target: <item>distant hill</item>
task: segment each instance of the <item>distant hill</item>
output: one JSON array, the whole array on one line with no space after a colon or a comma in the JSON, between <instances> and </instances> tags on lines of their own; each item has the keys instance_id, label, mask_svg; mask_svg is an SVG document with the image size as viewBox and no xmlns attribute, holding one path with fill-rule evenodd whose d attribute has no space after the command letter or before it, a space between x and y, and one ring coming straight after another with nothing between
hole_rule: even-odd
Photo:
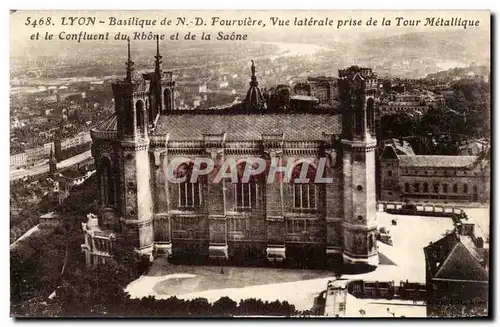
<instances>
[{"instance_id":1,"label":"distant hill","mask_svg":"<svg viewBox=\"0 0 500 327\"><path fill-rule=\"evenodd\" d=\"M485 66L471 66L467 67L459 67L433 73L426 76L426 79L450 80L461 79L474 76L480 76L485 77L489 76L490 72L489 67Z\"/></svg>"},{"instance_id":2,"label":"distant hill","mask_svg":"<svg viewBox=\"0 0 500 327\"><path fill-rule=\"evenodd\" d=\"M413 77L423 77L430 73L456 67L467 67L472 63L478 65L489 65L490 57L490 47L485 45L490 45L489 34L484 32L469 30L458 30L450 32L423 32L372 38L367 38L359 43L356 48L351 51L350 56L368 60L374 65L378 64L380 67L376 70L391 75Z\"/></svg>"},{"instance_id":3,"label":"distant hill","mask_svg":"<svg viewBox=\"0 0 500 327\"><path fill-rule=\"evenodd\" d=\"M428 32L414 33L370 39L365 40L361 46L362 50L391 56L398 55L408 57L433 57L438 60L439 59L462 61L466 61L489 62L490 52L489 47L484 47L491 42L485 33L471 30L459 30L451 32Z\"/></svg>"}]
</instances>

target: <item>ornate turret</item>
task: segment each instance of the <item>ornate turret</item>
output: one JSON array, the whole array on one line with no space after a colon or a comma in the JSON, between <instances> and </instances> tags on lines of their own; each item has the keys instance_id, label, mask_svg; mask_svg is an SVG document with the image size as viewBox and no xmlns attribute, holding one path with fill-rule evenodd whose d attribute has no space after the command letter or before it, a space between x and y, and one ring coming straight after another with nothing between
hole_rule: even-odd
<instances>
[{"instance_id":1,"label":"ornate turret","mask_svg":"<svg viewBox=\"0 0 500 327\"><path fill-rule=\"evenodd\" d=\"M156 48L155 63L155 67L154 78L159 81L161 80L162 76L162 71L161 67L162 61L162 57L160 53L159 46L159 37L157 34L156 39Z\"/></svg>"},{"instance_id":2,"label":"ornate turret","mask_svg":"<svg viewBox=\"0 0 500 327\"><path fill-rule=\"evenodd\" d=\"M133 67L134 63L131 59L130 41L129 37L127 40L128 50L128 59L126 63L126 75L125 82L131 83L132 81L132 73L134 69Z\"/></svg>"},{"instance_id":3,"label":"ornate turret","mask_svg":"<svg viewBox=\"0 0 500 327\"><path fill-rule=\"evenodd\" d=\"M159 44L159 37L157 34L156 39L156 53L154 57L155 59L155 69L153 75L151 79L151 104L149 118L149 123L153 125L157 116L162 110L163 105L162 92L162 57L160 53Z\"/></svg>"},{"instance_id":4,"label":"ornate turret","mask_svg":"<svg viewBox=\"0 0 500 327\"><path fill-rule=\"evenodd\" d=\"M120 231L130 242L139 257L143 255L150 256L153 250L152 228L153 206L152 195L149 188L151 182L149 156L148 120L151 97L149 86L146 81L133 78L132 74L134 63L131 59L130 41L128 39L127 46L126 77L112 84L115 104L115 115L97 126L103 133L91 134L94 140L92 154L95 159L99 189L99 227L108 231ZM116 130L116 134L108 132Z\"/></svg>"},{"instance_id":5,"label":"ornate turret","mask_svg":"<svg viewBox=\"0 0 500 327\"><path fill-rule=\"evenodd\" d=\"M266 109L265 101L263 97L262 93L258 85L258 82L255 73L255 67L254 62L255 61L251 60L252 65L251 68L251 76L250 87L247 93L246 98L244 102L245 109L249 111L260 111Z\"/></svg>"},{"instance_id":6,"label":"ornate turret","mask_svg":"<svg viewBox=\"0 0 500 327\"><path fill-rule=\"evenodd\" d=\"M173 75L171 71L162 72L162 57L160 53L159 38L157 34L156 39L156 44L155 65L154 72L143 74L144 79L150 82L150 104L148 109L149 125L153 126L159 114L163 113L167 114L174 110L174 95L175 83L173 80Z\"/></svg>"},{"instance_id":7,"label":"ornate turret","mask_svg":"<svg viewBox=\"0 0 500 327\"><path fill-rule=\"evenodd\" d=\"M134 63L131 59L131 52L130 41L128 38L127 43L127 47L126 76L124 80L119 80L112 84L115 104L115 112L117 119L117 132L118 138L132 140L140 135L145 136L147 133L147 114L146 107L148 102L145 83L135 81L132 75Z\"/></svg>"},{"instance_id":8,"label":"ornate turret","mask_svg":"<svg viewBox=\"0 0 500 327\"><path fill-rule=\"evenodd\" d=\"M376 94L377 79L371 69L354 66L339 71L339 78L338 82L342 115L342 142L344 197L344 220L343 224L344 238L343 255L344 263L361 263L373 266L378 265L378 255L376 241L377 222L376 218L375 163L375 148L376 144L373 115L374 111L374 98Z\"/></svg>"},{"instance_id":9,"label":"ornate turret","mask_svg":"<svg viewBox=\"0 0 500 327\"><path fill-rule=\"evenodd\" d=\"M375 101L377 90L377 78L371 68L365 68L356 66L352 66L348 68L339 70L339 77L338 82L343 124L343 128L342 132L345 139L363 140L375 137Z\"/></svg>"}]
</instances>

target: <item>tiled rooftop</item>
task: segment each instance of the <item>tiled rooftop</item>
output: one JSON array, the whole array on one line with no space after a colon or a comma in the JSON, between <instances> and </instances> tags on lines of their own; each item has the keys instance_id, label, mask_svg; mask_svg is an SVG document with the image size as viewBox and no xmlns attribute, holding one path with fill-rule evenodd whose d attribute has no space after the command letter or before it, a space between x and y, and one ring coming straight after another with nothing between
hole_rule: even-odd
<instances>
[{"instance_id":1,"label":"tiled rooftop","mask_svg":"<svg viewBox=\"0 0 500 327\"><path fill-rule=\"evenodd\" d=\"M457 168L462 167L466 167L473 164L477 160L478 156L450 156L428 155L404 155L400 156L399 155L400 167L435 167L437 168L442 167L455 167Z\"/></svg>"},{"instance_id":2,"label":"tiled rooftop","mask_svg":"<svg viewBox=\"0 0 500 327\"><path fill-rule=\"evenodd\" d=\"M340 134L342 130L341 121L341 115L319 114L267 114L263 115L251 114L197 114L188 113L184 114L161 115L153 134L163 134L170 133L170 140L203 140L203 134L219 134L225 132L227 135L226 140L241 141L260 140L262 135L272 133L280 134L284 133L285 140L294 141L317 141L323 139L323 133L334 134ZM117 131L117 115L113 114L94 128L99 131Z\"/></svg>"},{"instance_id":3,"label":"tiled rooftop","mask_svg":"<svg viewBox=\"0 0 500 327\"><path fill-rule=\"evenodd\" d=\"M177 114L175 115L164 115L160 116L154 134L163 134L170 133L170 140L203 140L203 134L208 134L227 133L226 140L230 141L235 140L241 141L260 140L263 134L275 133L278 134L284 133L285 140L298 141L314 141L323 139L323 133L330 133L337 134L341 133L341 115L317 114L283 114L247 115L243 114L227 115L202 114L198 115L188 114Z\"/></svg>"},{"instance_id":4,"label":"tiled rooftop","mask_svg":"<svg viewBox=\"0 0 500 327\"><path fill-rule=\"evenodd\" d=\"M101 131L116 131L117 129L117 119L116 114L114 114L107 118L95 127L96 130Z\"/></svg>"}]
</instances>

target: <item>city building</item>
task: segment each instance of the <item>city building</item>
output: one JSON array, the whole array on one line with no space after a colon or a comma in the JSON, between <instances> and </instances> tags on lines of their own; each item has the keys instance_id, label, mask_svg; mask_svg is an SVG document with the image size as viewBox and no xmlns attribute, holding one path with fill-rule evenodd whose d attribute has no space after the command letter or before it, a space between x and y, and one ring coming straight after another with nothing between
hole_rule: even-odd
<instances>
[{"instance_id":1,"label":"city building","mask_svg":"<svg viewBox=\"0 0 500 327\"><path fill-rule=\"evenodd\" d=\"M392 138L394 139L385 140L383 145L391 145L395 151L397 155L415 155L413 149L409 143L409 142L403 139L398 139Z\"/></svg>"},{"instance_id":2,"label":"city building","mask_svg":"<svg viewBox=\"0 0 500 327\"><path fill-rule=\"evenodd\" d=\"M459 146L460 155L480 155L483 151L487 149L489 145L489 142L485 140L468 140Z\"/></svg>"},{"instance_id":3,"label":"city building","mask_svg":"<svg viewBox=\"0 0 500 327\"><path fill-rule=\"evenodd\" d=\"M23 167L25 167L27 164L27 154L26 152L23 152L13 155L10 156L10 169L17 169Z\"/></svg>"},{"instance_id":4,"label":"city building","mask_svg":"<svg viewBox=\"0 0 500 327\"><path fill-rule=\"evenodd\" d=\"M308 82L311 86L311 95L317 98L320 104L326 104L333 105L336 100L337 96L336 78L324 76L319 76L317 77L308 77Z\"/></svg>"},{"instance_id":5,"label":"city building","mask_svg":"<svg viewBox=\"0 0 500 327\"><path fill-rule=\"evenodd\" d=\"M489 274L486 268L487 260L487 253L483 248L483 240L474 236L473 224L467 225L457 226L456 230L424 248L426 265L427 307L427 316L446 317L471 316L475 315L482 316L488 309Z\"/></svg>"},{"instance_id":6,"label":"city building","mask_svg":"<svg viewBox=\"0 0 500 327\"><path fill-rule=\"evenodd\" d=\"M348 292L347 285L348 283L344 280L333 280L328 282L326 291L325 296L325 301L324 316L339 317L346 317L346 305Z\"/></svg>"},{"instance_id":7,"label":"city building","mask_svg":"<svg viewBox=\"0 0 500 327\"><path fill-rule=\"evenodd\" d=\"M107 231L103 231L99 228L97 215L89 214L87 217L87 222L82 224L82 228L85 233L85 243L81 245L82 250L85 254L87 267L93 267L104 264L112 257L113 243L116 238L114 233Z\"/></svg>"},{"instance_id":8,"label":"city building","mask_svg":"<svg viewBox=\"0 0 500 327\"><path fill-rule=\"evenodd\" d=\"M297 83L294 87L294 92L296 96L308 96L320 105L335 106L338 99L337 79L333 77L323 76L318 76L314 77L308 77L306 82Z\"/></svg>"},{"instance_id":9,"label":"city building","mask_svg":"<svg viewBox=\"0 0 500 327\"><path fill-rule=\"evenodd\" d=\"M477 156L414 155L400 152L397 147L387 143L384 148L380 160L380 175L381 201L391 201L440 202L488 202L490 197L490 167L489 150L487 149Z\"/></svg>"},{"instance_id":10,"label":"city building","mask_svg":"<svg viewBox=\"0 0 500 327\"><path fill-rule=\"evenodd\" d=\"M300 95L292 95L289 100L290 106L290 108L294 111L310 111L314 109L319 103L318 99L312 96Z\"/></svg>"},{"instance_id":11,"label":"city building","mask_svg":"<svg viewBox=\"0 0 500 327\"><path fill-rule=\"evenodd\" d=\"M178 81L180 82L176 82L177 87L177 91L178 90L184 94L187 94L198 95L202 93L206 93L208 91L206 82L198 81Z\"/></svg>"},{"instance_id":12,"label":"city building","mask_svg":"<svg viewBox=\"0 0 500 327\"><path fill-rule=\"evenodd\" d=\"M443 96L426 90L427 91L418 91L398 93L383 99L378 107L378 115L383 116L398 114L423 115L430 109L445 108L445 100Z\"/></svg>"},{"instance_id":13,"label":"city building","mask_svg":"<svg viewBox=\"0 0 500 327\"><path fill-rule=\"evenodd\" d=\"M48 213L43 215L39 217L39 224L41 228L51 228L59 226L61 224L62 218L60 215L54 212L50 212Z\"/></svg>"},{"instance_id":14,"label":"city building","mask_svg":"<svg viewBox=\"0 0 500 327\"><path fill-rule=\"evenodd\" d=\"M74 136L63 139L55 137L53 142L49 142L37 147L27 149L20 153L12 154L10 157L10 169L26 168L27 167L43 163L50 159L52 149L54 149L55 155L58 160L62 160L62 152L67 152L71 150L75 150L79 148L84 149L84 146L89 146L91 139L89 132L82 132ZM55 128L46 132L40 132L41 135L46 134L54 135L54 130L58 130ZM79 152L87 151L85 149Z\"/></svg>"},{"instance_id":15,"label":"city building","mask_svg":"<svg viewBox=\"0 0 500 327\"><path fill-rule=\"evenodd\" d=\"M89 133L87 132L81 132L74 136L60 141L60 145L61 151L62 151L84 144L91 142L91 138Z\"/></svg>"},{"instance_id":16,"label":"city building","mask_svg":"<svg viewBox=\"0 0 500 327\"><path fill-rule=\"evenodd\" d=\"M229 82L226 80L221 80L217 81L213 81L206 84L206 88L211 91L223 89L227 88L229 86Z\"/></svg>"},{"instance_id":17,"label":"city building","mask_svg":"<svg viewBox=\"0 0 500 327\"><path fill-rule=\"evenodd\" d=\"M99 221L85 226L85 234L92 240L94 231L117 233L134 242L135 254L150 259L159 256L196 256L215 259L256 258L277 262L288 259L345 262L367 267L379 265L376 241L375 149L374 107L376 94L376 76L371 69L353 66L339 71L338 88L341 109L288 112L267 111L252 61L250 86L244 101L221 110L176 110L172 97L175 83L161 69L161 56L157 50L154 72L149 80L134 79L130 45L125 79L113 84L116 113L91 130L93 156L95 160L99 185ZM280 178L271 183L261 174L243 183L241 173L253 158L262 158L269 164L273 162L289 163L291 174L289 183ZM226 161L236 161L236 181L225 178L217 182L215 174L204 175L194 181L171 182L168 176L189 177L193 174L194 160L200 157L211 159L219 170ZM331 179L328 183L316 183L315 174L324 162L323 177ZM184 162L169 172L169 165L182 157ZM307 174L306 183L299 183L303 171ZM89 240L85 246L87 253L91 252Z\"/></svg>"}]
</instances>

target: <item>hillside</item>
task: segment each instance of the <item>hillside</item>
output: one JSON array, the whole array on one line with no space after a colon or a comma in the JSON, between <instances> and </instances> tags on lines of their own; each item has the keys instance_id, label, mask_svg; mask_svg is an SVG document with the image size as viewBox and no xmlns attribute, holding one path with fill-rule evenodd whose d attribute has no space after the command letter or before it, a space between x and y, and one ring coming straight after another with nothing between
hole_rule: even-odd
<instances>
[{"instance_id":1,"label":"hillside","mask_svg":"<svg viewBox=\"0 0 500 327\"><path fill-rule=\"evenodd\" d=\"M490 70L488 66L473 66L466 67L458 67L430 74L426 75L426 79L434 79L448 81L461 79L475 76L488 77L490 74Z\"/></svg>"},{"instance_id":2,"label":"hillside","mask_svg":"<svg viewBox=\"0 0 500 327\"><path fill-rule=\"evenodd\" d=\"M366 61L373 66L378 66L376 70L382 74L405 77L423 77L431 73L456 67L465 67L473 63L477 65L489 65L490 55L490 47L484 45L489 43L489 34L471 30L450 32L426 32L405 34L374 38L368 38L358 44L356 48L351 51L350 56L358 58L362 61Z\"/></svg>"}]
</instances>

